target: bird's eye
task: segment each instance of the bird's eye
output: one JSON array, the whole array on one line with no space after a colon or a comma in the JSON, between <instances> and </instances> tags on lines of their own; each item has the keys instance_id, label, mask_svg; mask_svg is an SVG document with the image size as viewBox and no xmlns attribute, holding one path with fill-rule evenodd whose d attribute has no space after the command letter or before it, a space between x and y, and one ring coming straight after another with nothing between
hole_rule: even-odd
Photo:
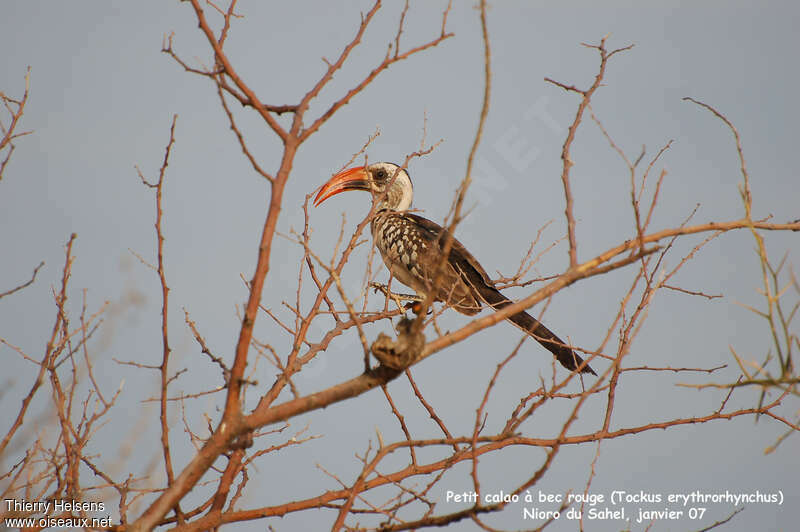
<instances>
[{"instance_id":1,"label":"bird's eye","mask_svg":"<svg viewBox=\"0 0 800 532\"><path fill-rule=\"evenodd\" d=\"M385 180L387 177L387 173L385 169L381 168L376 171L375 175L376 179L381 180Z\"/></svg>"}]
</instances>

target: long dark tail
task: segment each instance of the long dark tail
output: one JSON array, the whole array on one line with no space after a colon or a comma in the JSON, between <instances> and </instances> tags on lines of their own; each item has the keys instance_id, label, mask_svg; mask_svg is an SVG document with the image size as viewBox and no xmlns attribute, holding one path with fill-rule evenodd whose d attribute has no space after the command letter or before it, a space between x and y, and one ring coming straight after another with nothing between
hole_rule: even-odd
<instances>
[{"instance_id":1,"label":"long dark tail","mask_svg":"<svg viewBox=\"0 0 800 532\"><path fill-rule=\"evenodd\" d=\"M596 375L595 371L576 353L570 348L553 332L525 311L521 311L508 317L507 320L514 324L537 341L552 353L562 366L572 371L581 368L580 372ZM484 283L480 283L477 287L482 299L495 310L500 310L513 303L497 289Z\"/></svg>"}]
</instances>

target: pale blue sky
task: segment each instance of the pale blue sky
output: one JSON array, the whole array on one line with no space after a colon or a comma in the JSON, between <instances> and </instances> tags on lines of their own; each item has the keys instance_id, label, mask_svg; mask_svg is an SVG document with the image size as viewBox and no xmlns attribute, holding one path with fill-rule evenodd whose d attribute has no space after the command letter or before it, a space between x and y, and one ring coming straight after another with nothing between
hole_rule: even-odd
<instances>
[{"instance_id":1,"label":"pale blue sky","mask_svg":"<svg viewBox=\"0 0 800 532\"><path fill-rule=\"evenodd\" d=\"M122 409L132 409L156 391L156 375L118 367L111 358L154 364L160 359L158 279L128 251L153 257L153 197L140 183L133 165L155 178L173 113L178 113L177 139L164 190L167 274L171 288L174 368L191 368L174 388L188 393L222 383L216 367L203 358L184 325L182 307L189 311L214 351L230 361L238 324L236 309L246 295L239 273L250 278L266 209L267 186L250 168L228 127L212 83L185 72L160 50L164 34L175 31L175 50L193 64L212 60L189 6L178 2L27 2L6 3L0 23L0 91L19 96L27 65L31 66L31 94L22 127L36 132L20 140L0 187L0 292L27 279L36 263L47 261L35 285L0 302L0 336L39 357L56 314L51 295L63 263L63 244L77 232L72 284L74 310L85 287L90 308L111 301L104 328L93 346L104 384L114 390L125 375ZM565 233L559 151L577 104L577 97L542 81L545 76L586 88L596 72L597 54L579 45L609 35L609 47L636 46L613 59L592 105L624 152L634 158L645 144L650 155L672 138L675 142L660 164L668 171L653 229L678 225L699 202L696 223L741 217L738 164L731 133L707 112L680 99L685 95L701 99L725 113L740 130L752 179L755 215L781 222L800 217L796 158L799 78L795 2L682 2L494 2L489 12L494 74L492 104L468 205L473 208L457 235L490 272L513 273L539 228L553 219L543 238L549 244ZM481 46L477 14L469 2L456 2L447 25L457 36L390 69L332 119L299 151L278 225L283 234L302 227L303 198L343 165L377 127L382 132L369 149L370 160L399 161L418 148L426 115L428 140L444 140L434 153L411 164L416 209L441 222L464 171L482 94ZM750 505L728 525L728 530L790 530L800 503L798 438L790 438L775 455L762 453L784 430L769 420L740 419L624 437L603 443L591 491L785 491L784 506ZM753 238L744 232L718 238L675 279L678 285L726 296L712 301L673 293L660 294L626 364L710 367L731 362L729 345L749 359L761 359L770 337L764 324L735 302L761 305ZM297 2L274 6L244 1L227 45L229 57L265 102L295 103L351 37L368 2L333 3ZM260 462L239 508L251 508L314 495L337 485L314 465L319 463L351 483L360 467L354 453L364 451L377 426L388 441L403 437L379 390L292 421L324 437ZM626 169L593 123L586 122L573 148L573 182L580 258L584 260L633 235ZM517 344L521 333L506 323L428 359L413 370L418 384L454 433L471 433L477 398L499 360ZM582 282L558 293L543 321L562 336L590 349L600 345L631 271ZM719 405L723 393L675 388L690 377L659 375L628 378L617 393L616 427L709 413ZM394 35L400 6L387 2L349 62L311 107L315 117L380 61ZM550 371L549 354L528 341L491 402L489 426ZM333 346L296 379L302 392L311 393L359 373L362 360L355 335ZM315 249L329 255L343 210L352 229L368 209L366 196L343 195L312 211ZM280 238L264 294L265 304L291 319L278 302L293 299L301 249ZM536 488L546 492L582 491L595 446L562 449L557 463ZM515 485L543 452L526 448L481 461L487 491ZM4 413L16 413L17 399L30 385L34 369L2 345ZM402 41L407 47L439 35L441 2L413 2ZM249 144L265 169L277 168L280 144L254 115L235 108ZM389 387L416 436L438 434L403 380ZM277 530L327 529L333 513L314 512L268 521ZM711 504L704 522L657 523L652 530L698 529L729 515L734 508ZM133 421L120 413L97 437L113 453ZM534 275L549 275L564 270L568 251L563 243L537 263ZM776 261L786 250L797 265L797 233L767 236L768 248ZM523 426L527 435L549 435L561 423L553 409ZM138 468L158 452L155 424L134 451L131 463ZM518 506L486 522L507 529L533 528ZM282 353L290 339L261 315L258 332ZM367 253L356 253L344 283L357 296ZM173 437L179 467L190 450L176 415ZM467 490L469 470L462 466L441 489ZM599 408L586 408L576 430L594 430ZM754 405L758 396L742 390L728 406ZM267 386L275 371L261 362L257 380ZM215 415L217 402L209 397L193 406ZM453 330L467 320L452 312L442 323ZM588 524L587 530L620 530L619 522ZM574 523L561 520L548 529L575 530ZM679 248L687 252L700 239L692 237ZM711 380L735 380L733 369ZM388 328L382 324L368 331L371 338ZM456 510L441 499L437 512ZM35 406L40 412L48 398L42 393ZM474 530L467 521L452 530ZM3 434L10 417L0 416Z\"/></svg>"}]
</instances>

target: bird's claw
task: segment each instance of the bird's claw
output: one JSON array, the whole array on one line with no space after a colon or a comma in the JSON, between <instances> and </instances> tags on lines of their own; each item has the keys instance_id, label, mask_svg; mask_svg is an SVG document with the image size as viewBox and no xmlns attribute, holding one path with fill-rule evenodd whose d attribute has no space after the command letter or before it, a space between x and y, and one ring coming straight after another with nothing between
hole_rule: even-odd
<instances>
[{"instance_id":1,"label":"bird's claw","mask_svg":"<svg viewBox=\"0 0 800 532\"><path fill-rule=\"evenodd\" d=\"M370 282L369 285L373 290L373 293L383 292L385 294L387 289L386 285L381 284L376 282Z\"/></svg>"}]
</instances>

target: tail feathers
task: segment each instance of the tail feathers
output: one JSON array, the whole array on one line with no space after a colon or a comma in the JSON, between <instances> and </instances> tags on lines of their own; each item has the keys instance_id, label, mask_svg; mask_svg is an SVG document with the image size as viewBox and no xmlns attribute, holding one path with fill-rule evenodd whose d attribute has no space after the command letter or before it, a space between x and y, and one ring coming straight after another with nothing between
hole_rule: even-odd
<instances>
[{"instance_id":1,"label":"tail feathers","mask_svg":"<svg viewBox=\"0 0 800 532\"><path fill-rule=\"evenodd\" d=\"M454 239L452 248L448 258L450 266L460 275L463 282L472 288L472 294L496 310L500 310L513 303L492 285L488 275L478 262L464 247L461 243ZM593 369L555 334L524 310L508 317L508 320L536 340L553 354L563 367L576 372L580 367L580 372L596 375ZM443 239L447 233L442 228L423 218L413 215L407 215L412 217L423 227L429 228L433 226L436 230L437 239ZM474 314L455 307L461 312L468 314Z\"/></svg>"},{"instance_id":2,"label":"tail feathers","mask_svg":"<svg viewBox=\"0 0 800 532\"><path fill-rule=\"evenodd\" d=\"M552 353L562 366L572 371L580 369L580 373L589 373L596 376L595 371L576 353L570 348L553 332L525 311L521 311L508 317L507 319L533 338ZM494 287L483 284L478 290L483 300L495 310L500 310L513 303Z\"/></svg>"}]
</instances>

